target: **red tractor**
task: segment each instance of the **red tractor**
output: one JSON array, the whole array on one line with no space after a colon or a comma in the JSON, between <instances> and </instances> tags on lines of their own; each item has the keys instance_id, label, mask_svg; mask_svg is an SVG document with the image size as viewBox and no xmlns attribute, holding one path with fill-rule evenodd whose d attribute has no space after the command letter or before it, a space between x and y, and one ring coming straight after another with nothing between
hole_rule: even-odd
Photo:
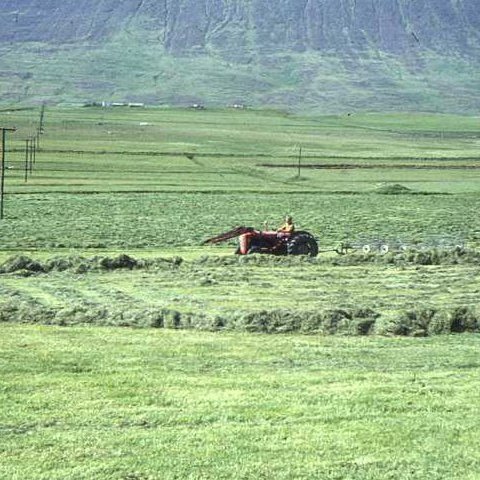
<instances>
[{"instance_id":1,"label":"red tractor","mask_svg":"<svg viewBox=\"0 0 480 480\"><path fill-rule=\"evenodd\" d=\"M317 256L319 251L317 242L313 235L305 231L301 231L290 233L281 233L273 231L260 231L250 227L240 226L217 236L207 239L203 244L215 244L223 242L239 236L239 246L235 253L242 255L257 253L282 256L289 255L307 255L313 257Z\"/></svg>"}]
</instances>

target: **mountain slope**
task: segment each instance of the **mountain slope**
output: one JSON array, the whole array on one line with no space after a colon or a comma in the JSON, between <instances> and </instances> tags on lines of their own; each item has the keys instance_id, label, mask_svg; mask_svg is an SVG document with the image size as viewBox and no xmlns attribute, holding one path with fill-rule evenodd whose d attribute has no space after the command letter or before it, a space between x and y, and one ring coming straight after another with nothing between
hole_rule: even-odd
<instances>
[{"instance_id":1,"label":"mountain slope","mask_svg":"<svg viewBox=\"0 0 480 480\"><path fill-rule=\"evenodd\" d=\"M219 105L243 103L313 111L415 109L443 111L473 111L479 107L480 19L476 0L124 0L4 0L0 20L0 102L124 100L180 104L195 102Z\"/></svg>"}]
</instances>

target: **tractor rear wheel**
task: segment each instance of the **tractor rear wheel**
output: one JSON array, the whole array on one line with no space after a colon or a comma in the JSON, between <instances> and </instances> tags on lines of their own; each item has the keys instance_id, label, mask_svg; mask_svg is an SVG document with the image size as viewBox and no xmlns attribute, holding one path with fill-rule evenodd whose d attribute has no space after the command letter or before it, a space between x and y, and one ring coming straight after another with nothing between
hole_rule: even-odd
<instances>
[{"instance_id":1,"label":"tractor rear wheel","mask_svg":"<svg viewBox=\"0 0 480 480\"><path fill-rule=\"evenodd\" d=\"M295 234L288 240L287 245L287 255L307 255L315 258L318 254L318 245L314 237L310 234L306 232L300 232Z\"/></svg>"}]
</instances>

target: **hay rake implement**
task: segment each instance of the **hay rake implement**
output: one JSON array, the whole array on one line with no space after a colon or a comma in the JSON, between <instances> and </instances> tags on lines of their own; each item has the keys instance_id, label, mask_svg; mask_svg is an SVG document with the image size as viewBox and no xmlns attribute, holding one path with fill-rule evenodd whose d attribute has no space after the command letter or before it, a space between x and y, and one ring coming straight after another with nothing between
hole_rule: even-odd
<instances>
[{"instance_id":1,"label":"hay rake implement","mask_svg":"<svg viewBox=\"0 0 480 480\"><path fill-rule=\"evenodd\" d=\"M342 242L338 248L333 251L343 255L348 253L359 252L366 254L377 254L384 255L390 252L395 253L399 253L411 250L422 251L434 249L445 250L460 249L465 250L465 240L457 236L438 236L434 237L430 237L420 241L405 241L400 239L376 238L360 238L356 240Z\"/></svg>"}]
</instances>

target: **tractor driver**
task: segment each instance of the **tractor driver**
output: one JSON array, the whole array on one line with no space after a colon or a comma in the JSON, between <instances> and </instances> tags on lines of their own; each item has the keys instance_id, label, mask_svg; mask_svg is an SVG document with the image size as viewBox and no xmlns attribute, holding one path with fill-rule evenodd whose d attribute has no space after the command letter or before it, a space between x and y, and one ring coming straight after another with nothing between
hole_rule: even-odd
<instances>
[{"instance_id":1,"label":"tractor driver","mask_svg":"<svg viewBox=\"0 0 480 480\"><path fill-rule=\"evenodd\" d=\"M294 232L295 228L293 222L293 220L291 216L287 215L285 218L285 222L284 223L281 227L277 229L277 234L279 234L279 236L288 235L292 234Z\"/></svg>"}]
</instances>

